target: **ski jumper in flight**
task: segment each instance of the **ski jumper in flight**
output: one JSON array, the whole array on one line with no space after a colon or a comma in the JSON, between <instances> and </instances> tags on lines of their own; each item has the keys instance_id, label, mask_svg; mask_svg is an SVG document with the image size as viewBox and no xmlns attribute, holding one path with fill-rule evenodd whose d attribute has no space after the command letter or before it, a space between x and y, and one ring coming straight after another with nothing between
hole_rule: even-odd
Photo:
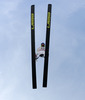
<instances>
[{"instance_id":1,"label":"ski jumper in flight","mask_svg":"<svg viewBox=\"0 0 85 100\"><path fill-rule=\"evenodd\" d=\"M35 59L38 59L40 57L45 57L45 44L43 43L41 43L41 48L40 46L37 50L36 56L35 54Z\"/></svg>"}]
</instances>

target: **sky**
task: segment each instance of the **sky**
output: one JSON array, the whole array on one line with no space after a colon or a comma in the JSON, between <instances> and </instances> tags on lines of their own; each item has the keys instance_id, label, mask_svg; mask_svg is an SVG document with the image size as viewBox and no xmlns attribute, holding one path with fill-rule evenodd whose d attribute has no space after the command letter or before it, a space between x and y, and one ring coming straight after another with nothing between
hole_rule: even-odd
<instances>
[{"instance_id":1,"label":"sky","mask_svg":"<svg viewBox=\"0 0 85 100\"><path fill-rule=\"evenodd\" d=\"M85 45L85 26L85 0L0 0L0 100L85 100ZM35 5L35 31L36 49L40 46L41 42L45 42L46 32L47 10L47 8L48 4L52 4L52 15L51 24L50 43L49 56L48 83L48 87L43 89L42 85L43 77L44 60L45 59L41 58L36 62L37 82L37 89L32 89L32 77L31 56L31 33L30 20L31 5Z\"/></svg>"}]
</instances>

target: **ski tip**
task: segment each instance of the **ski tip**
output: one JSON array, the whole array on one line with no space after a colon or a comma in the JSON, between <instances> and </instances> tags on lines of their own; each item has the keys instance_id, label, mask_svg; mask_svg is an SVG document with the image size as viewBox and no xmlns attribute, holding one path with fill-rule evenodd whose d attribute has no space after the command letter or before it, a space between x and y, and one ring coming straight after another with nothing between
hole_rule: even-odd
<instances>
[{"instance_id":1,"label":"ski tip","mask_svg":"<svg viewBox=\"0 0 85 100\"><path fill-rule=\"evenodd\" d=\"M31 5L31 13L34 13L35 7L35 5Z\"/></svg>"},{"instance_id":2,"label":"ski tip","mask_svg":"<svg viewBox=\"0 0 85 100\"><path fill-rule=\"evenodd\" d=\"M52 6L52 4L48 4L48 6Z\"/></svg>"},{"instance_id":3,"label":"ski tip","mask_svg":"<svg viewBox=\"0 0 85 100\"><path fill-rule=\"evenodd\" d=\"M31 5L31 7L34 7L36 5Z\"/></svg>"}]
</instances>

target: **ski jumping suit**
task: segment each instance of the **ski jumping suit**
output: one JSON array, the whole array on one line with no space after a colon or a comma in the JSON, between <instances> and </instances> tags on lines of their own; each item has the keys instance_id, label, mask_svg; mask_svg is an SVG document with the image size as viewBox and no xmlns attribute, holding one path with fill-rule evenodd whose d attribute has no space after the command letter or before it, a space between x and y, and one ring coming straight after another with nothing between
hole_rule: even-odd
<instances>
[{"instance_id":1,"label":"ski jumping suit","mask_svg":"<svg viewBox=\"0 0 85 100\"><path fill-rule=\"evenodd\" d=\"M40 57L45 57L45 47L39 47L37 50L36 59L38 59Z\"/></svg>"}]
</instances>

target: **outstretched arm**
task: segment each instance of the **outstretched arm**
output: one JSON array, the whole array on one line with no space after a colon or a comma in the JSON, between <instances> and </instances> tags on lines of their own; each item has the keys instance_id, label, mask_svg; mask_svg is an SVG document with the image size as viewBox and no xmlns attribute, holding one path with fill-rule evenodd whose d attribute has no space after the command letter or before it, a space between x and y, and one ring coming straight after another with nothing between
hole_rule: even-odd
<instances>
[{"instance_id":1,"label":"outstretched arm","mask_svg":"<svg viewBox=\"0 0 85 100\"><path fill-rule=\"evenodd\" d=\"M37 54L35 54L35 59L36 61L39 57L39 55Z\"/></svg>"}]
</instances>

